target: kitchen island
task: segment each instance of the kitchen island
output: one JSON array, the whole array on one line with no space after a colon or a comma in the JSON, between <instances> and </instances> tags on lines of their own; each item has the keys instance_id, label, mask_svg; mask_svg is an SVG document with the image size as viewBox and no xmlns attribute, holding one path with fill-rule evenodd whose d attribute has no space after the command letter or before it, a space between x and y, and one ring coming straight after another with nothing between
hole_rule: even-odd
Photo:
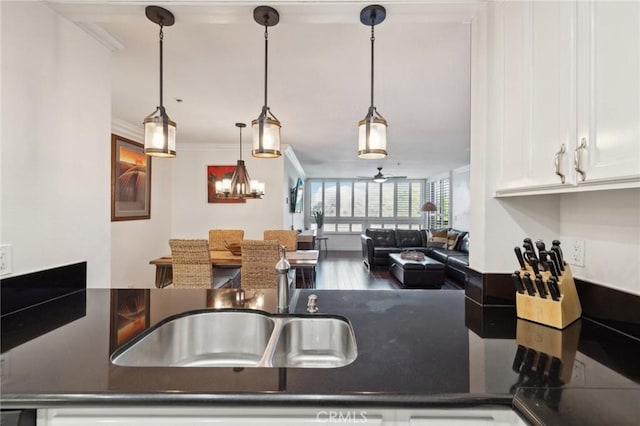
<instances>
[{"instance_id":1,"label":"kitchen island","mask_svg":"<svg viewBox=\"0 0 640 426\"><path fill-rule=\"evenodd\" d=\"M527 322L525 337L512 307L482 309L457 290L317 291L319 313L341 315L351 321L356 337L358 355L354 362L341 368L120 367L112 364L108 358L119 342L113 339L131 323L118 318L140 314L145 329L174 314L205 308L219 309L238 306L274 312L276 295L273 291L201 290L164 289L138 290L89 289L54 301L58 306L39 306L19 313L22 317L2 322L2 408L101 407L189 408L242 406L281 409L296 407L338 407L344 410L447 408L515 407L530 421L570 424L572 418L587 424L601 418L618 425L637 418L640 399L639 342L583 319L561 331ZM306 314L306 302L311 290L294 290L291 301L291 313ZM560 353L541 356L543 348L525 347L549 334ZM49 325L64 312L70 318L56 329ZM121 306L130 292L137 308Z\"/></svg>"}]
</instances>

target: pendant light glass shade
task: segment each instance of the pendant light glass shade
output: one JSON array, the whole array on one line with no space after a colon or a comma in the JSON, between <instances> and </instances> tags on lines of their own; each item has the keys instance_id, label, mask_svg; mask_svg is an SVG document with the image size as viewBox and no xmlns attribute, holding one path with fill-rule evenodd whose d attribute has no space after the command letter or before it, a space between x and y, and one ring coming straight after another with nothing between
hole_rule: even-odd
<instances>
[{"instance_id":1,"label":"pendant light glass shade","mask_svg":"<svg viewBox=\"0 0 640 426\"><path fill-rule=\"evenodd\" d=\"M259 118L252 121L253 137L253 147L252 154L254 157L265 158L275 158L281 156L280 145L280 135L281 123L274 117L268 117L268 108L262 112Z\"/></svg>"},{"instance_id":2,"label":"pendant light glass shade","mask_svg":"<svg viewBox=\"0 0 640 426\"><path fill-rule=\"evenodd\" d=\"M160 90L159 105L154 112L145 118L143 122L144 126L144 151L146 155L162 157L174 157L176 154L176 123L171 120L168 116L163 105L163 28L174 24L175 20L174 15L166 9L156 6L149 6L145 8L145 13L148 19L160 26L159 41L160 54L159 57L159 65L160 76L159 80Z\"/></svg>"},{"instance_id":3,"label":"pendant light glass shade","mask_svg":"<svg viewBox=\"0 0 640 426\"><path fill-rule=\"evenodd\" d=\"M379 159L383 158L387 155L386 146L386 135L387 123L385 119L379 116L375 116L375 107L365 118L359 122L359 138L358 157L366 159Z\"/></svg>"},{"instance_id":4,"label":"pendant light glass shade","mask_svg":"<svg viewBox=\"0 0 640 426\"><path fill-rule=\"evenodd\" d=\"M254 9L253 14L256 22L265 28L264 34L265 42L264 85L264 104L260 116L256 119L252 121L253 135L253 143L252 156L260 158L276 158L281 156L280 141L280 133L281 125L277 118L272 114L268 106L267 99L268 77L268 27L276 25L279 21L279 13L274 9L268 6L259 6Z\"/></svg>"},{"instance_id":5,"label":"pendant light glass shade","mask_svg":"<svg viewBox=\"0 0 640 426\"><path fill-rule=\"evenodd\" d=\"M153 156L166 157L174 157L176 154L175 142L176 134L176 124L167 115L163 107L159 107L156 111L144 119L144 134L145 138L144 145L145 154Z\"/></svg>"},{"instance_id":6,"label":"pendant light glass shade","mask_svg":"<svg viewBox=\"0 0 640 426\"><path fill-rule=\"evenodd\" d=\"M384 7L377 5L371 5L364 8L361 12L360 17L361 23L371 27L371 80L370 85L371 103L366 117L358 123L359 127L359 132L358 157L365 159L380 159L387 156L387 121L377 111L374 105L374 40L375 42L374 29L375 25L383 22L386 16L386 11Z\"/></svg>"}]
</instances>

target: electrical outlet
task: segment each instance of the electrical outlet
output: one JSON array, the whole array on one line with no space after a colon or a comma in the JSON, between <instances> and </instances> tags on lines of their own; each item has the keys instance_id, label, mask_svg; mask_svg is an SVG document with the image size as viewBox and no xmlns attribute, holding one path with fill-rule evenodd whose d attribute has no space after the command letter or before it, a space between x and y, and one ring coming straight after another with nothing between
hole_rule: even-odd
<instances>
[{"instance_id":1,"label":"electrical outlet","mask_svg":"<svg viewBox=\"0 0 640 426\"><path fill-rule=\"evenodd\" d=\"M12 273L12 245L0 245L0 275L4 275Z\"/></svg>"},{"instance_id":2,"label":"electrical outlet","mask_svg":"<svg viewBox=\"0 0 640 426\"><path fill-rule=\"evenodd\" d=\"M565 255L566 261L570 264L583 267L585 266L585 240L573 239L575 240L568 240L566 246L566 251L562 251Z\"/></svg>"}]
</instances>

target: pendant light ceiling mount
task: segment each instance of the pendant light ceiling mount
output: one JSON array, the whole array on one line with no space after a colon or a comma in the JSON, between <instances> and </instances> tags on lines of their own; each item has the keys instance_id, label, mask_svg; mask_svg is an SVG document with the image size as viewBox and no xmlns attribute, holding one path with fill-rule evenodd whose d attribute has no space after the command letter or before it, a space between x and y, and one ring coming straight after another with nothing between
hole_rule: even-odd
<instances>
[{"instance_id":1,"label":"pendant light ceiling mount","mask_svg":"<svg viewBox=\"0 0 640 426\"><path fill-rule=\"evenodd\" d=\"M175 17L170 11L158 6L147 6L145 9L145 14L148 19L160 27L159 36L159 104L155 111L143 119L144 131L144 151L146 155L162 157L175 157L176 153L175 143L176 135L176 123L169 118L163 104L163 40L164 36L163 29L165 27L174 25L175 21Z\"/></svg>"},{"instance_id":2,"label":"pendant light ceiling mount","mask_svg":"<svg viewBox=\"0 0 640 426\"><path fill-rule=\"evenodd\" d=\"M386 16L386 10L383 6L377 5L371 5L362 9L360 16L360 20L362 24L369 26L373 26L377 25L381 23L385 20Z\"/></svg>"},{"instance_id":3,"label":"pendant light ceiling mount","mask_svg":"<svg viewBox=\"0 0 640 426\"><path fill-rule=\"evenodd\" d=\"M256 22L262 26L269 27L277 25L279 22L279 13L273 8L269 6L259 6L254 9L253 15Z\"/></svg>"},{"instance_id":4,"label":"pendant light ceiling mount","mask_svg":"<svg viewBox=\"0 0 640 426\"><path fill-rule=\"evenodd\" d=\"M168 26L172 26L175 22L175 18L173 14L169 11L161 7L157 6L147 6L145 9L145 14L148 19L153 22L163 27Z\"/></svg>"},{"instance_id":5,"label":"pendant light ceiling mount","mask_svg":"<svg viewBox=\"0 0 640 426\"><path fill-rule=\"evenodd\" d=\"M383 6L377 5L370 5L361 10L360 17L361 23L371 27L371 80L370 85L371 103L367 114L363 120L359 121L359 136L358 157L365 159L380 159L387 156L386 143L386 134L387 122L381 114L379 114L374 104L374 42L375 40L374 27L384 21L386 17L386 10Z\"/></svg>"},{"instance_id":6,"label":"pendant light ceiling mount","mask_svg":"<svg viewBox=\"0 0 640 426\"><path fill-rule=\"evenodd\" d=\"M260 25L264 27L265 50L264 65L264 103L260 114L258 118L252 121L253 135L253 143L252 156L260 158L276 158L281 156L280 145L280 133L281 123L269 109L267 101L268 75L268 28L277 25L280 17L278 12L274 8L267 6L259 6L254 9L253 14L254 20Z\"/></svg>"}]
</instances>

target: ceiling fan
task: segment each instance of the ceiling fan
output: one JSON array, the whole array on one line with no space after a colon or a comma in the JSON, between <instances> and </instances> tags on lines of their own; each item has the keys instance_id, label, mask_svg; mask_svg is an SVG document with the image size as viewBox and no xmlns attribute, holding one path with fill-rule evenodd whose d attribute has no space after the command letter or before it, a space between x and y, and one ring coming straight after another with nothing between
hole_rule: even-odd
<instances>
[{"instance_id":1,"label":"ceiling fan","mask_svg":"<svg viewBox=\"0 0 640 426\"><path fill-rule=\"evenodd\" d=\"M408 177L406 176L400 176L386 175L382 173L382 167L377 167L378 173L373 176L374 177L366 176L358 176L357 178L361 180L371 180L374 182L379 183L383 183L387 181L389 179L405 179Z\"/></svg>"}]
</instances>

